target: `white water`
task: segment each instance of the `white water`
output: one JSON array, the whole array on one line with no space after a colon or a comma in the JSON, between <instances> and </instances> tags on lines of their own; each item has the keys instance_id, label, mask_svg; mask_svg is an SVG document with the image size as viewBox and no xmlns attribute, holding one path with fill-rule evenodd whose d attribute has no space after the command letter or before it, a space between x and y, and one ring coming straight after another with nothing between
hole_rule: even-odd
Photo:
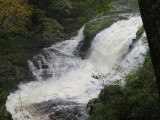
<instances>
[{"instance_id":1,"label":"white water","mask_svg":"<svg viewBox=\"0 0 160 120\"><path fill-rule=\"evenodd\" d=\"M115 65L119 65L123 69L127 68L126 73L130 71L135 68L144 61L144 57L139 54L146 53L147 49L145 44L142 43L142 40L139 40L135 45L131 52L127 53L129 47L132 42L132 39L136 38L136 33L139 27L143 25L140 17L134 17L129 20L124 20L114 23L111 27L106 29L102 31L95 37L90 50L90 55L86 60L82 60L78 57L73 54L79 42L84 38L83 33L83 27L79 32L78 36L69 40L62 42L56 44L44 50L47 57L40 55L40 60L38 57L38 67L34 66L34 65L30 60L29 63L30 67L33 73L39 81L35 81L24 84L19 84L19 91L15 91L16 92L10 94L6 103L7 110L11 113L14 120L23 120L24 115L30 116L30 119L36 120L36 116L31 116L24 108L22 115L20 100L20 96L21 94L21 100L23 107L28 106L32 104L53 99L60 98L64 100L70 100L85 104L91 99L97 97L99 93L102 88L101 83L97 80L91 77L94 72L94 74L103 73L111 73L110 82L120 78L124 75L112 69ZM44 81L43 74L48 73L53 76ZM47 69L42 69L43 65L47 66Z\"/></svg>"}]
</instances>

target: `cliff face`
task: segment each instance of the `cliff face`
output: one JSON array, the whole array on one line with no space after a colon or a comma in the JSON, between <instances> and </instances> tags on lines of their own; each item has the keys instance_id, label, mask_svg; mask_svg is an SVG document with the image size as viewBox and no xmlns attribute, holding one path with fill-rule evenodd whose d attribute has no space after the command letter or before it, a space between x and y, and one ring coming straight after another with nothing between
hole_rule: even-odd
<instances>
[{"instance_id":1,"label":"cliff face","mask_svg":"<svg viewBox=\"0 0 160 120\"><path fill-rule=\"evenodd\" d=\"M157 81L158 88L160 94L160 1L158 0L139 0L139 5L143 22L145 30L147 35L150 51L152 62L154 69Z\"/></svg>"}]
</instances>

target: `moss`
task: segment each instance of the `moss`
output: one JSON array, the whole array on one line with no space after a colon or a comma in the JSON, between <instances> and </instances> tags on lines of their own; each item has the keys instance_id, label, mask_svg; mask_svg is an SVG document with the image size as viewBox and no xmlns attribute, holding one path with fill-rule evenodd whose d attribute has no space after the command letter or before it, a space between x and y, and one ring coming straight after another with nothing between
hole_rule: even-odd
<instances>
[{"instance_id":1,"label":"moss","mask_svg":"<svg viewBox=\"0 0 160 120\"><path fill-rule=\"evenodd\" d=\"M142 36L145 31L143 26L141 26L138 30L136 34L136 39L139 40Z\"/></svg>"},{"instance_id":2,"label":"moss","mask_svg":"<svg viewBox=\"0 0 160 120\"><path fill-rule=\"evenodd\" d=\"M118 20L120 20L124 18L122 17L121 17L116 14L112 15L104 16L102 18L102 16L99 18L95 18L95 19L90 21L87 23L86 24L85 28L84 33L87 39L93 39L97 33L104 29L109 27L115 22Z\"/></svg>"},{"instance_id":3,"label":"moss","mask_svg":"<svg viewBox=\"0 0 160 120\"><path fill-rule=\"evenodd\" d=\"M100 16L98 15L92 20L86 23L84 31L85 39L84 38L84 43L81 49L80 50L80 56L83 58L85 58L85 56L91 45L91 43L93 39L96 35L98 33L104 29L109 27L115 22L119 20L124 19L124 17L122 17L116 14L111 15L103 16L101 14Z\"/></svg>"}]
</instances>

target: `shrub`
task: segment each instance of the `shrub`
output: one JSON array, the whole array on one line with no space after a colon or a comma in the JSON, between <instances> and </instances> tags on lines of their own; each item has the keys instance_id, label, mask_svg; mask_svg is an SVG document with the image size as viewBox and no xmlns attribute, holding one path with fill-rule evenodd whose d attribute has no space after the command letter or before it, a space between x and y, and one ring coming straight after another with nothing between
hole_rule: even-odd
<instances>
[{"instance_id":1,"label":"shrub","mask_svg":"<svg viewBox=\"0 0 160 120\"><path fill-rule=\"evenodd\" d=\"M77 17L76 19L78 23L83 23L83 25L86 21L86 18L82 17Z\"/></svg>"},{"instance_id":2,"label":"shrub","mask_svg":"<svg viewBox=\"0 0 160 120\"><path fill-rule=\"evenodd\" d=\"M160 109L160 105L158 92L157 90L155 78L150 58L147 56L145 61L142 67L141 67L136 71L133 72L126 77L126 83L124 86L112 85L105 86L103 90L101 92L98 99L93 106L93 111L89 120L159 120L160 118L160 113L159 115Z\"/></svg>"},{"instance_id":3,"label":"shrub","mask_svg":"<svg viewBox=\"0 0 160 120\"><path fill-rule=\"evenodd\" d=\"M52 37L56 34L59 34L61 30L62 32L63 28L55 19L46 18L42 18L41 20L43 24L43 30L44 28L43 33L43 37Z\"/></svg>"},{"instance_id":4,"label":"shrub","mask_svg":"<svg viewBox=\"0 0 160 120\"><path fill-rule=\"evenodd\" d=\"M72 5L70 1L68 0L55 0L49 5L49 9L54 11L65 12L69 14L71 9L72 9Z\"/></svg>"}]
</instances>

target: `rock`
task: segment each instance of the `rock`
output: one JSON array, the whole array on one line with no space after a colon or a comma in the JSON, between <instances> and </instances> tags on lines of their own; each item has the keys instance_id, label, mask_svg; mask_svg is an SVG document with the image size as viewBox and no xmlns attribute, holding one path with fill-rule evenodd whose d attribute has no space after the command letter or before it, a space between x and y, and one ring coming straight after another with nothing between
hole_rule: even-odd
<instances>
[{"instance_id":1,"label":"rock","mask_svg":"<svg viewBox=\"0 0 160 120\"><path fill-rule=\"evenodd\" d=\"M86 56L91 46L91 44L94 38L97 34L98 33L104 29L109 27L115 22L119 20L123 19L125 18L119 15L114 15L116 14L112 15L109 14L105 16L98 16L94 19L90 21L87 23L86 23L84 31L85 38L84 41L80 42L77 48L77 50L79 54L79 56L83 59L87 58L87 56Z\"/></svg>"},{"instance_id":2,"label":"rock","mask_svg":"<svg viewBox=\"0 0 160 120\"><path fill-rule=\"evenodd\" d=\"M42 64L42 69L48 69L48 65L44 64Z\"/></svg>"},{"instance_id":3,"label":"rock","mask_svg":"<svg viewBox=\"0 0 160 120\"><path fill-rule=\"evenodd\" d=\"M87 108L89 108L89 114L92 114L93 112L93 105L96 103L97 99L98 98L94 98L90 100L89 101L87 105Z\"/></svg>"},{"instance_id":4,"label":"rock","mask_svg":"<svg viewBox=\"0 0 160 120\"><path fill-rule=\"evenodd\" d=\"M48 119L51 120L87 120L89 116L88 113L89 113L89 109L87 108L85 104L83 104L71 101L67 101L59 99L55 99L57 100L51 100L47 101L32 105L31 109L32 107L32 110L34 106L34 108L36 113L34 113L34 115L39 116L48 116ZM30 108L29 106L28 108ZM29 111L31 111L30 109Z\"/></svg>"}]
</instances>

